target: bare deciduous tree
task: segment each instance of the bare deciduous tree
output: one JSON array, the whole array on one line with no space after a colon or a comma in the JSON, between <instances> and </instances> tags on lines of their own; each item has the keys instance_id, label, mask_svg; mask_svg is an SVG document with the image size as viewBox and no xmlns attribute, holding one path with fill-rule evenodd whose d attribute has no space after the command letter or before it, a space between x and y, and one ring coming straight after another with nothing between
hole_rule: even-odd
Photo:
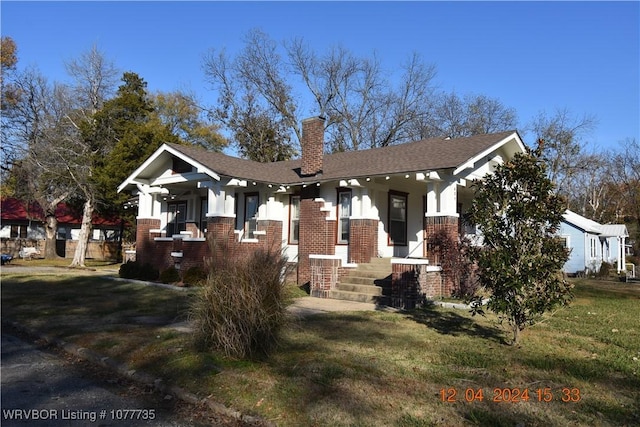
<instances>
[{"instance_id":1,"label":"bare deciduous tree","mask_svg":"<svg viewBox=\"0 0 640 427\"><path fill-rule=\"evenodd\" d=\"M204 57L203 66L206 78L218 92L218 106L212 109L210 113L213 119L228 129L235 138L235 142L243 156L258 161L268 161L289 159L296 152L286 141L272 136L281 134L281 129L287 129L286 135L290 130L299 135L296 113L296 104L291 94L292 90L285 77L284 65L273 41L260 31L254 30L248 34L245 43L245 49L233 60L227 56L225 51L210 50Z\"/></svg>"},{"instance_id":2,"label":"bare deciduous tree","mask_svg":"<svg viewBox=\"0 0 640 427\"><path fill-rule=\"evenodd\" d=\"M533 119L529 127L535 135L536 139L544 141L542 157L547 162L549 177L556 185L560 192L568 191L567 186L571 178L584 166L580 161L580 156L586 145L585 138L595 128L597 121L595 117L590 115L576 116L566 109L557 109L554 114L550 115L542 111L537 117Z\"/></svg>"},{"instance_id":3,"label":"bare deciduous tree","mask_svg":"<svg viewBox=\"0 0 640 427\"><path fill-rule=\"evenodd\" d=\"M15 188L16 195L26 201L36 200L45 213L45 258L50 259L56 258L55 242L58 222L56 215L57 205L68 197L75 188L74 183L69 179L68 165L73 162L72 158L75 154L69 145L70 135L73 131L65 120L67 108L64 86L51 86L45 77L35 68L30 68L16 75L14 83L18 96L14 105L3 118L3 135L6 143L10 144L14 160L11 166L11 173L16 181Z\"/></svg>"},{"instance_id":4,"label":"bare deciduous tree","mask_svg":"<svg viewBox=\"0 0 640 427\"><path fill-rule=\"evenodd\" d=\"M441 93L434 99L430 113L422 124L420 133L422 138L433 137L443 137L456 138L515 129L517 125L517 115L514 109L505 106L497 99L482 95L469 94L461 97L454 92L449 93Z\"/></svg>"},{"instance_id":5,"label":"bare deciduous tree","mask_svg":"<svg viewBox=\"0 0 640 427\"><path fill-rule=\"evenodd\" d=\"M262 32L255 30L249 33L244 50L233 61L222 51L211 50L204 57L204 72L219 94L219 106L213 112L213 116L234 134L247 135L239 126L243 118L249 122L259 122L258 118L269 117L273 124L272 134L289 133L294 152L298 149L301 136L298 96L294 96L291 77L299 77L301 86L310 92L313 105L303 107L305 111L313 111L327 119L328 147L329 151L341 151L390 145L417 139L418 121L424 120L433 91L432 81L435 75L435 65L425 65L415 53L402 68L403 73L394 85L376 57L357 57L343 47L335 47L320 56L299 39L283 44L288 62L278 53L278 45ZM264 133L256 132L250 138L241 142L236 140L245 156L249 150L243 144L253 143L259 146L272 142L256 140Z\"/></svg>"},{"instance_id":6,"label":"bare deciduous tree","mask_svg":"<svg viewBox=\"0 0 640 427\"><path fill-rule=\"evenodd\" d=\"M65 114L66 121L73 127L74 131L71 141L75 154L74 162L69 164L68 171L71 178L79 190L83 203L83 210L80 233L71 266L84 266L88 245L92 232L92 219L97 206L96 199L96 191L92 176L94 164L92 159L96 152L96 147L92 147L91 143L83 138L81 132L82 123L92 120L92 116L100 109L107 98L114 93L118 71L112 61L108 60L103 52L94 45L91 49L65 64L67 73L74 79L67 93L73 96L69 98L70 107Z\"/></svg>"}]
</instances>

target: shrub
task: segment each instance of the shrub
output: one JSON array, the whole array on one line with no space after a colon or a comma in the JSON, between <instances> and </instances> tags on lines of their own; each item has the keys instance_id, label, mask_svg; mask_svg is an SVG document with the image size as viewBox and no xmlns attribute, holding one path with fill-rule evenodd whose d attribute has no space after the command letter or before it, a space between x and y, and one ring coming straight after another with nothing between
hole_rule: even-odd
<instances>
[{"instance_id":1,"label":"shrub","mask_svg":"<svg viewBox=\"0 0 640 427\"><path fill-rule=\"evenodd\" d=\"M134 261L128 261L121 265L119 271L119 275L121 278L132 279L136 278L138 276L140 268L140 264Z\"/></svg>"},{"instance_id":2,"label":"shrub","mask_svg":"<svg viewBox=\"0 0 640 427\"><path fill-rule=\"evenodd\" d=\"M179 282L181 281L181 277L179 271L174 267L172 266L166 269L167 270L162 271L159 277L160 282L165 283L174 283Z\"/></svg>"},{"instance_id":3,"label":"shrub","mask_svg":"<svg viewBox=\"0 0 640 427\"><path fill-rule=\"evenodd\" d=\"M123 278L132 279L137 279L151 281L158 279L159 275L158 270L149 263L141 264L137 261L129 261L123 264L122 264L119 270L119 276Z\"/></svg>"},{"instance_id":4,"label":"shrub","mask_svg":"<svg viewBox=\"0 0 640 427\"><path fill-rule=\"evenodd\" d=\"M600 279L604 279L609 277L613 268L613 264L608 263L606 262L602 262L599 270L596 275L596 277Z\"/></svg>"},{"instance_id":5,"label":"shrub","mask_svg":"<svg viewBox=\"0 0 640 427\"><path fill-rule=\"evenodd\" d=\"M186 270L183 276L183 282L187 285L191 286L195 286L202 285L206 281L207 277L207 273L204 269L200 267L195 266Z\"/></svg>"},{"instance_id":6,"label":"shrub","mask_svg":"<svg viewBox=\"0 0 640 427\"><path fill-rule=\"evenodd\" d=\"M196 345L200 348L220 351L228 357L241 358L257 358L266 356L277 344L279 333L286 320L286 311L284 301L284 274L287 263L281 251L268 251L258 250L245 260L228 259L227 263L219 263L214 274L210 274L198 293L192 305L190 315L195 327L194 338Z\"/></svg>"},{"instance_id":7,"label":"shrub","mask_svg":"<svg viewBox=\"0 0 640 427\"><path fill-rule=\"evenodd\" d=\"M469 251L470 243L468 239L459 240L454 238L445 230L439 230L427 239L428 249L436 254L437 261L441 267L445 280L453 282L453 289L452 296L463 299L467 299L475 296L478 290L479 286L478 280L475 274L475 270L469 256Z\"/></svg>"},{"instance_id":8,"label":"shrub","mask_svg":"<svg viewBox=\"0 0 640 427\"><path fill-rule=\"evenodd\" d=\"M148 263L146 263L141 266L138 279L142 280L151 281L157 280L159 277L159 270L155 267Z\"/></svg>"}]
</instances>

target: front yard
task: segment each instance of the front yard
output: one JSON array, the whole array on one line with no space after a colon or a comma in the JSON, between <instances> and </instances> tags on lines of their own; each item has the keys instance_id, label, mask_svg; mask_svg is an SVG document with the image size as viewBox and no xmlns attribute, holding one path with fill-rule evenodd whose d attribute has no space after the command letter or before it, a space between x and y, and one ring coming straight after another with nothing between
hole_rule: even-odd
<instances>
[{"instance_id":1,"label":"front yard","mask_svg":"<svg viewBox=\"0 0 640 427\"><path fill-rule=\"evenodd\" d=\"M86 276L32 276L13 274L7 268L2 275L2 319L20 322L26 326L97 351L137 368L160 376L200 396L208 397L248 414L258 415L280 426L355 426L420 426L443 425L543 426L554 425L616 426L640 424L640 285L585 280L576 282L576 298L572 305L523 332L521 345L513 348L502 343L509 333L502 330L495 317L471 317L466 311L434 308L407 313L371 312L321 314L294 321L286 328L280 348L269 360L254 362L231 360L192 349L188 334L175 324L185 321L190 293Z\"/></svg>"}]
</instances>

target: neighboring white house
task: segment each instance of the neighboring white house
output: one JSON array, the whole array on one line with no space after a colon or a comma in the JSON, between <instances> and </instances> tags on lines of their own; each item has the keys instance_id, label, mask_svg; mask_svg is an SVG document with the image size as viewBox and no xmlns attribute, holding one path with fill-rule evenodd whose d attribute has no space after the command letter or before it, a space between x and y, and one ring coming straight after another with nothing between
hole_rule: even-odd
<instances>
[{"instance_id":1,"label":"neighboring white house","mask_svg":"<svg viewBox=\"0 0 640 427\"><path fill-rule=\"evenodd\" d=\"M588 272L594 273L599 271L603 261L615 265L617 272L625 270L626 241L629 235L626 226L622 224L609 224L603 225L582 216L574 212L567 210L560 225L559 235L566 240L566 247L570 249L570 256L564 267L564 272L568 274L580 274Z\"/></svg>"}]
</instances>

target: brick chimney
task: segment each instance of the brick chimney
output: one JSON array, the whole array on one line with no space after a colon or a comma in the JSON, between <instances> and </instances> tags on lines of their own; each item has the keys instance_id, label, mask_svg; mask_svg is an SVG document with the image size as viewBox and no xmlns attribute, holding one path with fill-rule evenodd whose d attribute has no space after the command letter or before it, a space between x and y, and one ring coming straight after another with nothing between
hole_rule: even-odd
<instances>
[{"instance_id":1,"label":"brick chimney","mask_svg":"<svg viewBox=\"0 0 640 427\"><path fill-rule=\"evenodd\" d=\"M313 117L302 120L302 157L301 176L313 176L322 172L323 168L324 140L324 125L325 119L322 117Z\"/></svg>"}]
</instances>

